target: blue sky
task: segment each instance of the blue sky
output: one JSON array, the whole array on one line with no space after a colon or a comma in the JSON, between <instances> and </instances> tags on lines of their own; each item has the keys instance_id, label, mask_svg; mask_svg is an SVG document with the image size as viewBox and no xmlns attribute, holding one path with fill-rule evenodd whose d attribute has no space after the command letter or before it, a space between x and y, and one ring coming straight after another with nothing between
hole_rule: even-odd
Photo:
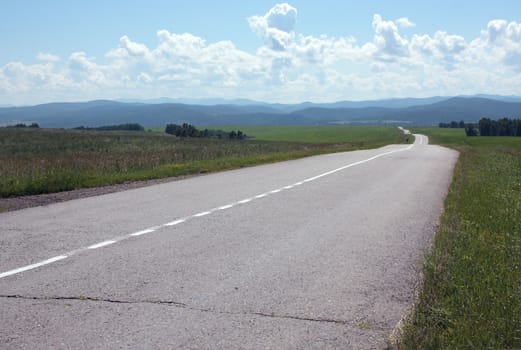
<instances>
[{"instance_id":1,"label":"blue sky","mask_svg":"<svg viewBox=\"0 0 521 350\"><path fill-rule=\"evenodd\" d=\"M521 1L385 1L381 0L349 1L220 1L117 0L111 1L3 0L0 16L0 104L30 104L55 101L79 101L100 98L210 97L245 98L276 102L328 101L484 93L521 95Z\"/></svg>"}]
</instances>

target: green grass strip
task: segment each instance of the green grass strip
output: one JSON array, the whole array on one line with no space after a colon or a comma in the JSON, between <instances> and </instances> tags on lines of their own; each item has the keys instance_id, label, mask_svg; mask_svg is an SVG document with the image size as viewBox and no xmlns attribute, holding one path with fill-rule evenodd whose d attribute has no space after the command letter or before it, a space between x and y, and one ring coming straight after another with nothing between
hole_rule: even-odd
<instances>
[{"instance_id":1,"label":"green grass strip","mask_svg":"<svg viewBox=\"0 0 521 350\"><path fill-rule=\"evenodd\" d=\"M417 308L405 330L405 335L399 348L410 349L521 349L521 138L476 137L467 139L461 131L431 129L414 130L428 134L432 141L453 147L460 151L460 156L445 204L445 209L432 251L426 260L424 270L424 282Z\"/></svg>"}]
</instances>

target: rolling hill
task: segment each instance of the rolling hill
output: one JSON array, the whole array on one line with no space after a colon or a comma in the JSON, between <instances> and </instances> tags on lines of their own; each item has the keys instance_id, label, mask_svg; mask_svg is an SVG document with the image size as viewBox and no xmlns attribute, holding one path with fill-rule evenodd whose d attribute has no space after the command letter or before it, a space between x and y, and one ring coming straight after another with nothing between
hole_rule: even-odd
<instances>
[{"instance_id":1,"label":"rolling hill","mask_svg":"<svg viewBox=\"0 0 521 350\"><path fill-rule=\"evenodd\" d=\"M185 122L197 125L281 125L350 124L401 124L432 125L441 122L459 121L474 122L483 117L495 119L502 117L521 118L521 99L514 97L475 97L455 97L449 98L437 97L422 99L399 99L351 102L347 101L325 104L306 103L293 105L270 104L244 100L239 104L224 100L225 104L211 105L202 104L123 102L106 100L72 103L54 103L32 106L0 108L0 125L37 122L41 127L68 128L83 126L93 127L112 124L137 123L147 126L160 126L170 123L181 123Z\"/></svg>"}]
</instances>

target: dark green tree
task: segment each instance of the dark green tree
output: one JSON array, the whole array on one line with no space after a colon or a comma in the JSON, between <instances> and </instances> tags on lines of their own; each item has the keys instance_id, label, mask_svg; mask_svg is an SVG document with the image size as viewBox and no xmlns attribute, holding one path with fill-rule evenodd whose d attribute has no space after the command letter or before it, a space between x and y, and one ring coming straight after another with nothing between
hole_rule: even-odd
<instances>
[{"instance_id":1,"label":"dark green tree","mask_svg":"<svg viewBox=\"0 0 521 350\"><path fill-rule=\"evenodd\" d=\"M471 124L466 124L465 127L465 132L467 136L478 136L478 130L476 126L477 125Z\"/></svg>"},{"instance_id":2,"label":"dark green tree","mask_svg":"<svg viewBox=\"0 0 521 350\"><path fill-rule=\"evenodd\" d=\"M173 135L176 135L176 131L179 126L175 124L167 124L165 128L165 133Z\"/></svg>"},{"instance_id":3,"label":"dark green tree","mask_svg":"<svg viewBox=\"0 0 521 350\"><path fill-rule=\"evenodd\" d=\"M482 136L491 136L492 130L492 121L488 118L481 118L478 124L479 126L479 134Z\"/></svg>"},{"instance_id":4,"label":"dark green tree","mask_svg":"<svg viewBox=\"0 0 521 350\"><path fill-rule=\"evenodd\" d=\"M498 120L492 120L488 118L482 118L479 122L479 132L481 136L521 136L521 119L514 119L502 118Z\"/></svg>"}]
</instances>

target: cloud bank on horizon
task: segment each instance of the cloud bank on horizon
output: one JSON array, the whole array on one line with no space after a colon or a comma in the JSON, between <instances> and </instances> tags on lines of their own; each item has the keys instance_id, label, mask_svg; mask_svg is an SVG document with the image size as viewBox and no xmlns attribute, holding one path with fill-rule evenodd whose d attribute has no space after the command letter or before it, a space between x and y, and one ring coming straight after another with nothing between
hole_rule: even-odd
<instances>
[{"instance_id":1,"label":"cloud bank on horizon","mask_svg":"<svg viewBox=\"0 0 521 350\"><path fill-rule=\"evenodd\" d=\"M172 33L163 29L157 31L157 47L148 47L124 35L106 55L103 64L86 52L73 52L66 58L47 52L37 52L38 64L11 62L0 67L0 103L29 104L53 101L73 101L103 98L205 97L246 98L274 102L328 101L370 99L394 97L471 94L479 93L518 94L521 89L521 23L494 19L485 24L478 37L468 38L440 30L432 34L415 34L408 36L402 32L414 30L414 19L405 18L387 19L375 13L372 20L373 40L360 44L355 37L309 36L295 31L299 10L288 3L274 5L265 15L254 15L246 19L248 27L259 37L259 47L252 53L242 50L231 41L207 42L204 38L188 33Z\"/></svg>"}]
</instances>

